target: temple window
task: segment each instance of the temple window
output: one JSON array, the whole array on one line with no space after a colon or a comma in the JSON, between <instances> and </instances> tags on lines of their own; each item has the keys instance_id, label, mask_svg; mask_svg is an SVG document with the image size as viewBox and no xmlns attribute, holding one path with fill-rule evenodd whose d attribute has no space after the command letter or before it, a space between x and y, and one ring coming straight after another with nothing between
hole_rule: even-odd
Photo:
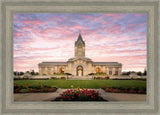
<instances>
[{"instance_id":1,"label":"temple window","mask_svg":"<svg viewBox=\"0 0 160 115\"><path fill-rule=\"evenodd\" d=\"M102 70L98 67L97 69L96 67L96 73L100 73L101 71Z\"/></svg>"},{"instance_id":2,"label":"temple window","mask_svg":"<svg viewBox=\"0 0 160 115\"><path fill-rule=\"evenodd\" d=\"M64 68L60 68L59 71L60 73L64 73Z\"/></svg>"}]
</instances>

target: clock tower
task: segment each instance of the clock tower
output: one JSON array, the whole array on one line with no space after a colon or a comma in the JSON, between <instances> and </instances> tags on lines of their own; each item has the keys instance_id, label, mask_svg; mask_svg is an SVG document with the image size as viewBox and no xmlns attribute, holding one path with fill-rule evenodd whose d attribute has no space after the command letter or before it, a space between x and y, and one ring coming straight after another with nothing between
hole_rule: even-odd
<instances>
[{"instance_id":1,"label":"clock tower","mask_svg":"<svg viewBox=\"0 0 160 115\"><path fill-rule=\"evenodd\" d=\"M80 31L79 34L77 41L75 43L75 57L85 57L85 43L82 38Z\"/></svg>"}]
</instances>

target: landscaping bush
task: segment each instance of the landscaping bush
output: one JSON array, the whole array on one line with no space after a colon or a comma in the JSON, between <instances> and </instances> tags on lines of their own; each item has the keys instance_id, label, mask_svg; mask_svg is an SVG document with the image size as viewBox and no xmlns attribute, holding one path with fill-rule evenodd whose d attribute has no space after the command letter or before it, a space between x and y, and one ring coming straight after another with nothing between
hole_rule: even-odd
<instances>
[{"instance_id":1,"label":"landscaping bush","mask_svg":"<svg viewBox=\"0 0 160 115\"><path fill-rule=\"evenodd\" d=\"M41 89L41 88L40 84L39 86L35 86L36 89Z\"/></svg>"},{"instance_id":2,"label":"landscaping bush","mask_svg":"<svg viewBox=\"0 0 160 115\"><path fill-rule=\"evenodd\" d=\"M24 78L14 78L14 80L26 80L30 79L26 77Z\"/></svg>"},{"instance_id":3,"label":"landscaping bush","mask_svg":"<svg viewBox=\"0 0 160 115\"><path fill-rule=\"evenodd\" d=\"M108 76L105 77L106 81L107 80L111 78Z\"/></svg>"},{"instance_id":4,"label":"landscaping bush","mask_svg":"<svg viewBox=\"0 0 160 115\"><path fill-rule=\"evenodd\" d=\"M100 87L105 91L107 92L120 93L139 93L146 94L146 88L132 87L133 88L129 87L128 88L120 87L108 87L102 86L104 87Z\"/></svg>"},{"instance_id":5,"label":"landscaping bush","mask_svg":"<svg viewBox=\"0 0 160 115\"><path fill-rule=\"evenodd\" d=\"M67 73L53 73L53 75L66 75L70 73L65 74Z\"/></svg>"},{"instance_id":6,"label":"landscaping bush","mask_svg":"<svg viewBox=\"0 0 160 115\"><path fill-rule=\"evenodd\" d=\"M51 88L51 86L44 85L43 87L47 88Z\"/></svg>"},{"instance_id":7,"label":"landscaping bush","mask_svg":"<svg viewBox=\"0 0 160 115\"><path fill-rule=\"evenodd\" d=\"M58 89L55 87L53 87L45 85L41 85L41 84L42 83L38 82L39 85L34 86L30 85L27 83L22 86L23 85L18 86L17 83L14 83L14 93L24 93L39 92L54 92Z\"/></svg>"},{"instance_id":8,"label":"landscaping bush","mask_svg":"<svg viewBox=\"0 0 160 115\"><path fill-rule=\"evenodd\" d=\"M95 75L106 75L106 73L101 72L99 73L95 73Z\"/></svg>"},{"instance_id":9,"label":"landscaping bush","mask_svg":"<svg viewBox=\"0 0 160 115\"><path fill-rule=\"evenodd\" d=\"M20 80L22 78L14 78L14 80Z\"/></svg>"},{"instance_id":10,"label":"landscaping bush","mask_svg":"<svg viewBox=\"0 0 160 115\"><path fill-rule=\"evenodd\" d=\"M65 77L61 77L61 79L67 79Z\"/></svg>"},{"instance_id":11,"label":"landscaping bush","mask_svg":"<svg viewBox=\"0 0 160 115\"><path fill-rule=\"evenodd\" d=\"M137 93L139 91L139 87L135 87L134 89Z\"/></svg>"},{"instance_id":12,"label":"landscaping bush","mask_svg":"<svg viewBox=\"0 0 160 115\"><path fill-rule=\"evenodd\" d=\"M49 80L49 78L30 78L30 80Z\"/></svg>"},{"instance_id":13,"label":"landscaping bush","mask_svg":"<svg viewBox=\"0 0 160 115\"><path fill-rule=\"evenodd\" d=\"M64 73L67 75L73 75L70 73Z\"/></svg>"},{"instance_id":14,"label":"landscaping bush","mask_svg":"<svg viewBox=\"0 0 160 115\"><path fill-rule=\"evenodd\" d=\"M20 89L20 93L27 93L28 91L28 89Z\"/></svg>"},{"instance_id":15,"label":"landscaping bush","mask_svg":"<svg viewBox=\"0 0 160 115\"><path fill-rule=\"evenodd\" d=\"M94 79L100 79L100 77L94 77Z\"/></svg>"},{"instance_id":16,"label":"landscaping bush","mask_svg":"<svg viewBox=\"0 0 160 115\"><path fill-rule=\"evenodd\" d=\"M102 79L102 80L106 79L107 80L111 78L108 76L103 77L105 76L97 76L99 77L94 77L94 79Z\"/></svg>"},{"instance_id":17,"label":"landscaping bush","mask_svg":"<svg viewBox=\"0 0 160 115\"><path fill-rule=\"evenodd\" d=\"M94 79L103 79L105 78L98 76L100 77L94 77Z\"/></svg>"},{"instance_id":18,"label":"landscaping bush","mask_svg":"<svg viewBox=\"0 0 160 115\"><path fill-rule=\"evenodd\" d=\"M146 78L132 78L132 80L137 80L146 81Z\"/></svg>"},{"instance_id":19,"label":"landscaping bush","mask_svg":"<svg viewBox=\"0 0 160 115\"><path fill-rule=\"evenodd\" d=\"M94 73L90 73L87 75L96 75Z\"/></svg>"},{"instance_id":20,"label":"landscaping bush","mask_svg":"<svg viewBox=\"0 0 160 115\"><path fill-rule=\"evenodd\" d=\"M53 79L57 79L59 78L53 77L50 78Z\"/></svg>"},{"instance_id":21,"label":"landscaping bush","mask_svg":"<svg viewBox=\"0 0 160 115\"><path fill-rule=\"evenodd\" d=\"M126 88L122 87L117 88L120 90L124 90Z\"/></svg>"}]
</instances>

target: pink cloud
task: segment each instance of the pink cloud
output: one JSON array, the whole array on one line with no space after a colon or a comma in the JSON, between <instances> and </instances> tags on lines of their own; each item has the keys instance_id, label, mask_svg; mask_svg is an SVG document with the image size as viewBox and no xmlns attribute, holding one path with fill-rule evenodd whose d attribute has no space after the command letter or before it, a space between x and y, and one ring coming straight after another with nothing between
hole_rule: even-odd
<instances>
[{"instance_id":1,"label":"pink cloud","mask_svg":"<svg viewBox=\"0 0 160 115\"><path fill-rule=\"evenodd\" d=\"M38 72L38 66L37 64L43 61L66 61L70 58L74 56L74 43L78 37L78 32L81 28L82 37L86 44L86 56L90 58L94 61L117 61L123 63L123 70L126 70L134 68L136 70L141 68L141 71L146 65L146 32L133 32L138 28L143 28L146 22L138 24L134 23L129 24L124 26L118 23L113 23L120 19L122 19L127 15L123 14L104 14L96 17L89 15L83 15L79 18L82 20L77 21L78 18L72 21L73 17L52 17L46 18L46 21L38 20L39 19L31 20L29 18L25 18L20 21L18 16L14 16L14 23L18 23L16 29L14 32L14 70L22 71L26 71L33 68ZM106 21L105 18L113 19ZM71 22L67 23L66 20L71 20ZM78 22L83 21L84 18L84 24ZM94 24L90 27L89 24ZM142 15L137 15L140 17ZM98 28L99 24L101 26Z\"/></svg>"}]
</instances>

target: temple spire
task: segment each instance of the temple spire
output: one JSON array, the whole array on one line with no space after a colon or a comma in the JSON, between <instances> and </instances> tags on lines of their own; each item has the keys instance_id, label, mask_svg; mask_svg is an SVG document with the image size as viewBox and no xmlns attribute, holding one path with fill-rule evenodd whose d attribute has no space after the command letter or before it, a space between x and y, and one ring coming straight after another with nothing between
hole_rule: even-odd
<instances>
[{"instance_id":1,"label":"temple spire","mask_svg":"<svg viewBox=\"0 0 160 115\"><path fill-rule=\"evenodd\" d=\"M84 45L85 43L82 38L81 34L81 30L79 28L79 35L77 41L74 43L77 44L80 40Z\"/></svg>"}]
</instances>

